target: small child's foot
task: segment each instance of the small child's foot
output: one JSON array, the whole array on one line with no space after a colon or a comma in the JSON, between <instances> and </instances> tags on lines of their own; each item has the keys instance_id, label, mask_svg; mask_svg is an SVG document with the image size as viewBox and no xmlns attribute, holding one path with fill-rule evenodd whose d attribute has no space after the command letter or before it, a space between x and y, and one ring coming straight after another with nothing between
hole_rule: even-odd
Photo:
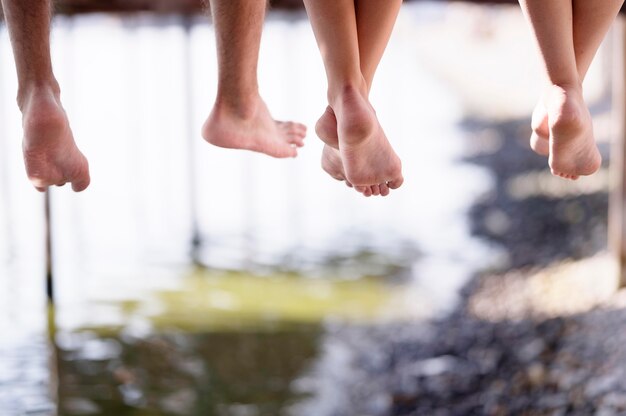
<instances>
[{"instance_id":1,"label":"small child's foot","mask_svg":"<svg viewBox=\"0 0 626 416\"><path fill-rule=\"evenodd\" d=\"M27 175L33 185L40 191L45 191L47 187L55 185L62 186L66 183L70 182L74 191L79 192L87 188L90 182L88 162L75 143L68 119L59 99L59 94L50 89L36 89L25 96L20 106L23 116L23 153Z\"/></svg>"},{"instance_id":2,"label":"small child's foot","mask_svg":"<svg viewBox=\"0 0 626 416\"><path fill-rule=\"evenodd\" d=\"M249 150L266 154L273 157L281 158L296 157L297 153L296 147L303 147L306 133L306 127L300 123L275 121L271 116L265 104L261 99L257 98L246 106L245 111L240 111L217 103L202 128L202 136L208 142L219 147Z\"/></svg>"},{"instance_id":3,"label":"small child's foot","mask_svg":"<svg viewBox=\"0 0 626 416\"><path fill-rule=\"evenodd\" d=\"M329 105L316 124L316 132L318 136L325 144L322 156L322 168L333 178L345 182L349 187L353 187L346 177L339 150L339 144L337 130L337 119L332 109ZM389 186L385 183L375 185L354 187L357 191L368 197L374 195L388 196L389 192Z\"/></svg>"},{"instance_id":4,"label":"small child's foot","mask_svg":"<svg viewBox=\"0 0 626 416\"><path fill-rule=\"evenodd\" d=\"M530 139L530 148L536 153L543 156L549 156L549 128L547 111L542 100L536 106L533 112L531 122L532 131Z\"/></svg>"},{"instance_id":5,"label":"small child's foot","mask_svg":"<svg viewBox=\"0 0 626 416\"><path fill-rule=\"evenodd\" d=\"M586 106L580 89L572 88L565 88L555 85L550 90L546 97L545 105L548 112L548 120L550 135L550 151L549 164L554 174L569 179L576 179L580 176L594 174L601 166L601 156L595 143L591 116Z\"/></svg>"}]
</instances>

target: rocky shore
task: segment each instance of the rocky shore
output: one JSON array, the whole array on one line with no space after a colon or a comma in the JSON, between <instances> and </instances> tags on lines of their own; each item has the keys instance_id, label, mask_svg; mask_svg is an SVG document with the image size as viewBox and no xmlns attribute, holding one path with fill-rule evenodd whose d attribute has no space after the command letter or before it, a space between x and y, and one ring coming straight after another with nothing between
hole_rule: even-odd
<instances>
[{"instance_id":1,"label":"rocky shore","mask_svg":"<svg viewBox=\"0 0 626 416\"><path fill-rule=\"evenodd\" d=\"M615 293L614 269L606 250L606 218L608 195L602 184L558 184L554 187L546 186L552 179L541 175L546 161L527 151L524 139L527 135L525 119L482 127L480 122L469 122L465 128L475 132L477 144L490 142L489 152L478 152L467 160L491 169L496 179L495 189L471 209L474 234L504 249L505 257L501 269L482 272L464 289L463 300L454 313L440 320L423 324L405 323L373 328L330 328L327 341L350 352L350 381L332 380L338 390L347 390L346 407L329 413L333 415L603 415L626 415L626 292ZM608 148L601 145L606 157Z\"/></svg>"}]
</instances>

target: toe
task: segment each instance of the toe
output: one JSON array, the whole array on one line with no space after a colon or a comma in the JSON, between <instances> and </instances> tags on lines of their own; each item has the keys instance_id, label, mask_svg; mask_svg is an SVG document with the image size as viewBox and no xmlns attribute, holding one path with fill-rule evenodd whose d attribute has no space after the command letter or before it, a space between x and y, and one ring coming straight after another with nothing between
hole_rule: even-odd
<instances>
[{"instance_id":1,"label":"toe","mask_svg":"<svg viewBox=\"0 0 626 416\"><path fill-rule=\"evenodd\" d=\"M292 122L293 121L289 121L285 122L278 122L281 129L286 132L290 134L294 134L303 137L306 135L306 126L300 123Z\"/></svg>"},{"instance_id":2,"label":"toe","mask_svg":"<svg viewBox=\"0 0 626 416\"><path fill-rule=\"evenodd\" d=\"M361 193L365 194L367 189L368 191L369 189L369 187L365 186L354 186L355 190Z\"/></svg>"},{"instance_id":3,"label":"toe","mask_svg":"<svg viewBox=\"0 0 626 416\"><path fill-rule=\"evenodd\" d=\"M84 191L88 187L90 183L90 179L89 176L83 178L77 179L71 182L72 184L72 188L74 192L80 192Z\"/></svg>"},{"instance_id":4,"label":"toe","mask_svg":"<svg viewBox=\"0 0 626 416\"><path fill-rule=\"evenodd\" d=\"M292 133L287 135L287 141L289 144L293 144L299 147L303 147L304 145L304 140L303 136L297 135Z\"/></svg>"},{"instance_id":5,"label":"toe","mask_svg":"<svg viewBox=\"0 0 626 416\"><path fill-rule=\"evenodd\" d=\"M404 180L405 179L401 176L393 180L387 182L387 184L388 188L393 189L397 189L403 184Z\"/></svg>"},{"instance_id":6,"label":"toe","mask_svg":"<svg viewBox=\"0 0 626 416\"><path fill-rule=\"evenodd\" d=\"M90 182L90 178L89 167L88 163L85 158L84 163L83 163L77 173L73 176L69 178L67 182L71 182L73 191L77 192L81 192L85 190L89 186Z\"/></svg>"},{"instance_id":7,"label":"toe","mask_svg":"<svg viewBox=\"0 0 626 416\"><path fill-rule=\"evenodd\" d=\"M380 195L380 190L379 185L374 185L370 187L372 194L372 195L376 196Z\"/></svg>"},{"instance_id":8,"label":"toe","mask_svg":"<svg viewBox=\"0 0 626 416\"><path fill-rule=\"evenodd\" d=\"M270 153L268 152L269 155L278 158L293 158L297 156L297 149L293 145L286 143L283 144L285 145L278 146L274 151Z\"/></svg>"},{"instance_id":9,"label":"toe","mask_svg":"<svg viewBox=\"0 0 626 416\"><path fill-rule=\"evenodd\" d=\"M385 196L389 195L390 191L388 185L383 183L379 185L380 190L380 194L381 196Z\"/></svg>"}]
</instances>

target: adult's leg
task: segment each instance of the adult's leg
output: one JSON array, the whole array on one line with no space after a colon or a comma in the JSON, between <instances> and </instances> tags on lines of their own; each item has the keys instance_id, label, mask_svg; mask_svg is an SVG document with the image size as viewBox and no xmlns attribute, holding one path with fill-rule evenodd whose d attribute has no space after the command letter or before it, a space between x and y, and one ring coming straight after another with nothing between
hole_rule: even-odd
<instances>
[{"instance_id":1,"label":"adult's leg","mask_svg":"<svg viewBox=\"0 0 626 416\"><path fill-rule=\"evenodd\" d=\"M575 56L578 74L581 84L584 79L596 53L610 26L614 20L624 0L607 0L600 3L596 3L585 0L573 0L573 37ZM532 122L533 132L531 136L531 146L538 154L549 156L549 132L547 112L541 99L533 113Z\"/></svg>"},{"instance_id":2,"label":"adult's leg","mask_svg":"<svg viewBox=\"0 0 626 416\"><path fill-rule=\"evenodd\" d=\"M297 153L296 146L302 146L306 130L305 126L299 123L275 121L258 93L257 68L259 51L266 6L266 0L209 0L216 34L218 61L218 86L215 104L202 129L202 135L208 142L221 147L250 150L263 153L275 157L295 157Z\"/></svg>"},{"instance_id":3,"label":"adult's leg","mask_svg":"<svg viewBox=\"0 0 626 416\"><path fill-rule=\"evenodd\" d=\"M90 184L88 163L75 144L69 122L60 100L60 90L52 70L49 36L50 32L51 10L50 2L45 0L1 0L10 35L18 77L18 89L17 102L23 117L23 150L26 172L33 185L40 191L44 191L48 186L61 185L70 182L74 191L82 191Z\"/></svg>"},{"instance_id":4,"label":"adult's leg","mask_svg":"<svg viewBox=\"0 0 626 416\"><path fill-rule=\"evenodd\" d=\"M354 0L304 0L324 63L328 80L328 102L337 120L337 132L340 154L347 181L359 187L367 187L386 184L393 189L402 185L401 163L388 141L367 98L368 88L360 67L359 43Z\"/></svg>"},{"instance_id":5,"label":"adult's leg","mask_svg":"<svg viewBox=\"0 0 626 416\"><path fill-rule=\"evenodd\" d=\"M375 0L355 0L355 6L360 64L361 73L367 85L368 94L371 89L376 70L385 50L403 0L389 0L382 9L379 2ZM316 125L316 133L325 143L322 155L322 167L333 178L344 181L350 186L352 185L347 181L338 149L337 126L337 121L332 109L329 105ZM366 195L370 194L375 195L380 194L384 196L388 195L389 190L386 184L382 183L363 190Z\"/></svg>"},{"instance_id":6,"label":"adult's leg","mask_svg":"<svg viewBox=\"0 0 626 416\"><path fill-rule=\"evenodd\" d=\"M573 9L571 0L521 0L522 8L530 23L543 61L545 73L550 85L544 96L544 103L548 113L548 124L550 136L550 149L549 164L554 174L575 180L580 175L588 175L594 173L600 166L601 158L594 139L591 117L582 97L582 87L576 64L573 35Z\"/></svg>"}]
</instances>

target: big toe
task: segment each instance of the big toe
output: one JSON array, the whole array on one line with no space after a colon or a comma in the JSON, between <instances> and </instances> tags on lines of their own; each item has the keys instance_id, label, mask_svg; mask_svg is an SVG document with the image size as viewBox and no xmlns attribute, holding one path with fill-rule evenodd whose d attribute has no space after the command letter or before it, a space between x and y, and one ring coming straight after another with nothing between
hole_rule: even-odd
<instances>
[{"instance_id":1,"label":"big toe","mask_svg":"<svg viewBox=\"0 0 626 416\"><path fill-rule=\"evenodd\" d=\"M387 184L388 188L393 189L398 189L403 184L404 180L403 176L401 175L389 181L387 181Z\"/></svg>"},{"instance_id":2,"label":"big toe","mask_svg":"<svg viewBox=\"0 0 626 416\"><path fill-rule=\"evenodd\" d=\"M83 156L83 160L77 171L70 179L72 186L73 191L77 192L81 192L85 190L90 184L91 180L89 170L89 166L87 160Z\"/></svg>"},{"instance_id":3,"label":"big toe","mask_svg":"<svg viewBox=\"0 0 626 416\"><path fill-rule=\"evenodd\" d=\"M297 155L297 149L293 146L287 143L283 143L285 144L278 145L273 149L267 152L270 156L278 158L295 158Z\"/></svg>"}]
</instances>

